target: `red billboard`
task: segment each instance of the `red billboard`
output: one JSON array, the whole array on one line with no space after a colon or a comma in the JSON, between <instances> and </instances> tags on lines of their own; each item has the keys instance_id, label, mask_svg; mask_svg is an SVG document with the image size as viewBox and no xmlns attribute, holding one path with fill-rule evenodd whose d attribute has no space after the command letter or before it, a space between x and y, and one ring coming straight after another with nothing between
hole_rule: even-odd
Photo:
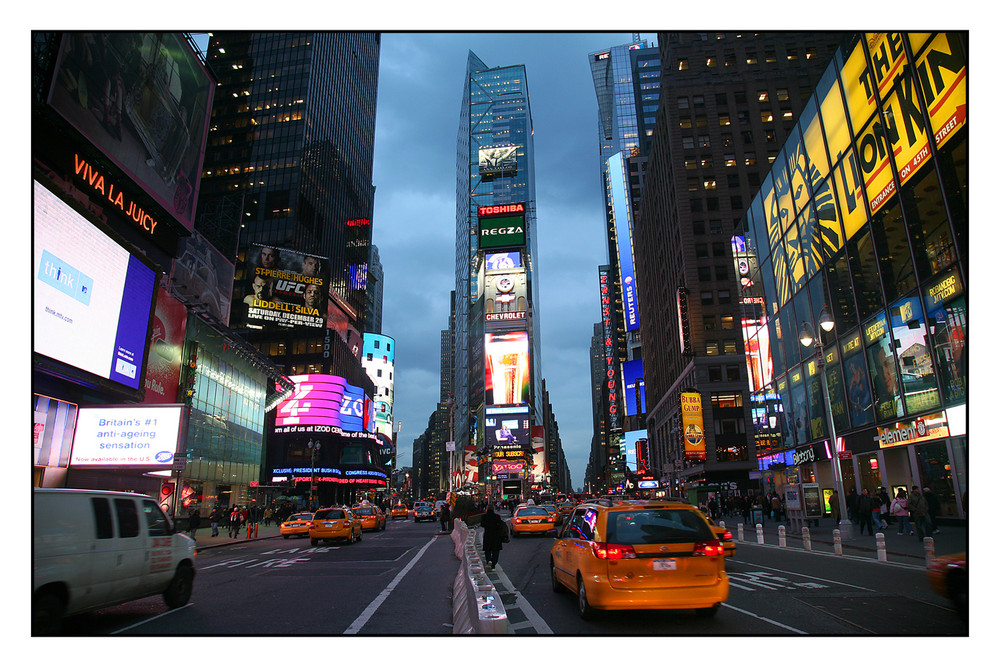
<instances>
[{"instance_id":1,"label":"red billboard","mask_svg":"<svg viewBox=\"0 0 1000 667\"><path fill-rule=\"evenodd\" d=\"M145 380L145 395L143 403L173 403L177 401L182 355L185 336L187 313L185 306L161 287L159 288L150 336L150 351L148 356Z\"/></svg>"}]
</instances>

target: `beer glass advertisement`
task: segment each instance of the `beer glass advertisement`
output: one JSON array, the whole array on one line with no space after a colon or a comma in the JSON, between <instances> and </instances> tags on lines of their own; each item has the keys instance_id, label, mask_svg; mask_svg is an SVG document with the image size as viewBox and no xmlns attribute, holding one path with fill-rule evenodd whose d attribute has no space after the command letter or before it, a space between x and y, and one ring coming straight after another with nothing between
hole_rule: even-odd
<instances>
[{"instance_id":1,"label":"beer glass advertisement","mask_svg":"<svg viewBox=\"0 0 1000 667\"><path fill-rule=\"evenodd\" d=\"M485 403L489 405L511 405L528 403L530 398L529 345L527 330L504 333L485 333Z\"/></svg>"},{"instance_id":2,"label":"beer glass advertisement","mask_svg":"<svg viewBox=\"0 0 1000 667\"><path fill-rule=\"evenodd\" d=\"M248 248L244 283L239 299L243 306L243 314L245 325L250 328L304 328L321 329L325 327L329 284L329 261L325 257L257 244L253 244Z\"/></svg>"},{"instance_id":3,"label":"beer glass advertisement","mask_svg":"<svg viewBox=\"0 0 1000 667\"><path fill-rule=\"evenodd\" d=\"M48 102L54 109L189 231L194 229L194 210L198 195L203 154L215 87L215 82L180 33L109 32L69 32L65 34L58 56Z\"/></svg>"}]
</instances>

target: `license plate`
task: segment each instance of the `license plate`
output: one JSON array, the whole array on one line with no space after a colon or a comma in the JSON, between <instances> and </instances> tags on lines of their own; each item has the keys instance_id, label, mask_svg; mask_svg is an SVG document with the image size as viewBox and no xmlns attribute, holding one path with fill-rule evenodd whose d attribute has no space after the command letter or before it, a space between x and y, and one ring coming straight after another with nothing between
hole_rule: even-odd
<instances>
[{"instance_id":1,"label":"license plate","mask_svg":"<svg viewBox=\"0 0 1000 667\"><path fill-rule=\"evenodd\" d=\"M531 518L530 523L541 523L541 519L532 519Z\"/></svg>"},{"instance_id":2,"label":"license plate","mask_svg":"<svg viewBox=\"0 0 1000 667\"><path fill-rule=\"evenodd\" d=\"M653 570L668 570L672 571L677 569L676 559L653 559Z\"/></svg>"},{"instance_id":3,"label":"license plate","mask_svg":"<svg viewBox=\"0 0 1000 667\"><path fill-rule=\"evenodd\" d=\"M335 526L335 524L331 523L325 523L324 526L328 528L331 528Z\"/></svg>"}]
</instances>

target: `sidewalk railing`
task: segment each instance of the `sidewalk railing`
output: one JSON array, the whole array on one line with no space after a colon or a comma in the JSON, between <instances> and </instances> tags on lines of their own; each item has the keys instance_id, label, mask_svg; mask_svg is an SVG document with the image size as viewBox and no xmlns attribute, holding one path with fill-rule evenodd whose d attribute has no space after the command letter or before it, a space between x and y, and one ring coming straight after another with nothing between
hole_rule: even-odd
<instances>
[{"instance_id":1,"label":"sidewalk railing","mask_svg":"<svg viewBox=\"0 0 1000 667\"><path fill-rule=\"evenodd\" d=\"M451 536L455 544L455 555L461 559L461 564L455 580L453 595L453 634L508 634L509 630L507 615L496 589L489 580L475 544L476 533L461 520L456 519Z\"/></svg>"}]
</instances>

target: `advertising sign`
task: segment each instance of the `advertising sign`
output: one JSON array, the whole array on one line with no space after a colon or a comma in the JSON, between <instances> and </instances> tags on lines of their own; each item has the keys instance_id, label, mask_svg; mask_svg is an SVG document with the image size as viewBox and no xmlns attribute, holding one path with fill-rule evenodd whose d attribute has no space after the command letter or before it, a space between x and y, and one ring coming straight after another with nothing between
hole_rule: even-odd
<instances>
[{"instance_id":1,"label":"advertising sign","mask_svg":"<svg viewBox=\"0 0 1000 667\"><path fill-rule=\"evenodd\" d=\"M329 263L327 258L286 249L254 244L248 248L246 278L242 291L243 316L245 325L250 328L301 328L321 329L325 327L329 286Z\"/></svg>"},{"instance_id":2,"label":"advertising sign","mask_svg":"<svg viewBox=\"0 0 1000 667\"><path fill-rule=\"evenodd\" d=\"M184 344L187 314L185 306L160 286L158 293L150 337L150 350L148 356L144 385L145 389L144 403L172 403L178 400L177 392L180 380L181 356Z\"/></svg>"},{"instance_id":3,"label":"advertising sign","mask_svg":"<svg viewBox=\"0 0 1000 667\"><path fill-rule=\"evenodd\" d=\"M633 262L631 224L631 201L628 185L628 170L624 160L624 152L620 152L608 159L607 166L615 231L617 239L618 266L620 271L625 327L626 331L631 331L639 328L638 296Z\"/></svg>"},{"instance_id":4,"label":"advertising sign","mask_svg":"<svg viewBox=\"0 0 1000 667\"><path fill-rule=\"evenodd\" d=\"M210 314L223 323L228 325L229 320L235 267L206 239L198 231L194 231L191 236L179 240L178 256L172 264L171 277L171 285L181 296L207 307Z\"/></svg>"},{"instance_id":5,"label":"advertising sign","mask_svg":"<svg viewBox=\"0 0 1000 667\"><path fill-rule=\"evenodd\" d=\"M706 457L706 449L702 407L702 401L700 393L694 392L682 392L680 396L681 405L682 425L684 444L685 460L705 461Z\"/></svg>"},{"instance_id":6,"label":"advertising sign","mask_svg":"<svg viewBox=\"0 0 1000 667\"><path fill-rule=\"evenodd\" d=\"M194 229L194 210L198 195L202 162L215 83L181 33L109 32L66 32L60 47L48 101L53 108L189 231Z\"/></svg>"},{"instance_id":7,"label":"advertising sign","mask_svg":"<svg viewBox=\"0 0 1000 667\"><path fill-rule=\"evenodd\" d=\"M497 271L504 272L522 267L521 253L517 251L512 251L508 252L503 252L485 253L485 270L487 274Z\"/></svg>"},{"instance_id":8,"label":"advertising sign","mask_svg":"<svg viewBox=\"0 0 1000 667\"><path fill-rule=\"evenodd\" d=\"M41 184L35 181L33 208L33 339L35 352L134 390L140 389L145 363L157 276L152 268L114 241Z\"/></svg>"},{"instance_id":9,"label":"advertising sign","mask_svg":"<svg viewBox=\"0 0 1000 667\"><path fill-rule=\"evenodd\" d=\"M299 426L327 427L329 432L356 431L374 432L374 412L371 400L362 389L351 385L343 377L321 374L288 376L296 385L293 395L276 405L275 433L289 433L294 431L282 427ZM312 432L325 432L313 429Z\"/></svg>"},{"instance_id":10,"label":"advertising sign","mask_svg":"<svg viewBox=\"0 0 1000 667\"><path fill-rule=\"evenodd\" d=\"M490 248L514 246L525 246L525 221L523 216L511 216L480 219L479 226L480 248Z\"/></svg>"},{"instance_id":11,"label":"advertising sign","mask_svg":"<svg viewBox=\"0 0 1000 667\"><path fill-rule=\"evenodd\" d=\"M500 273L487 273L485 277L484 306L484 320L488 323L497 323L501 324L510 322L523 323L526 317L527 307L527 276L523 269Z\"/></svg>"},{"instance_id":12,"label":"advertising sign","mask_svg":"<svg viewBox=\"0 0 1000 667\"><path fill-rule=\"evenodd\" d=\"M520 450L529 447L531 430L529 411L527 407L519 408L501 408L492 406L486 408L485 421L485 443L487 450Z\"/></svg>"},{"instance_id":13,"label":"advertising sign","mask_svg":"<svg viewBox=\"0 0 1000 667\"><path fill-rule=\"evenodd\" d=\"M646 409L644 375L642 359L637 359L624 362L623 366L625 407L626 415L635 415L639 413L645 413ZM637 386L638 388L638 399L637 396Z\"/></svg>"},{"instance_id":14,"label":"advertising sign","mask_svg":"<svg viewBox=\"0 0 1000 667\"><path fill-rule=\"evenodd\" d=\"M618 409L618 383L616 378L617 354L614 329L614 311L611 306L609 266L603 265L599 269L600 293L602 318L603 350L605 385L607 400L607 421L609 433L620 429L620 415Z\"/></svg>"},{"instance_id":15,"label":"advertising sign","mask_svg":"<svg viewBox=\"0 0 1000 667\"><path fill-rule=\"evenodd\" d=\"M167 469L172 467L178 449L184 405L166 405L92 406L79 408L70 466L105 467L137 467L155 469Z\"/></svg>"},{"instance_id":16,"label":"advertising sign","mask_svg":"<svg viewBox=\"0 0 1000 667\"><path fill-rule=\"evenodd\" d=\"M485 403L491 405L505 405L530 403L529 343L527 330L505 333L485 333Z\"/></svg>"},{"instance_id":17,"label":"advertising sign","mask_svg":"<svg viewBox=\"0 0 1000 667\"><path fill-rule=\"evenodd\" d=\"M514 176L517 172L517 145L500 145L498 146L480 147L478 153L479 174L482 180L491 180L498 176Z\"/></svg>"}]
</instances>

